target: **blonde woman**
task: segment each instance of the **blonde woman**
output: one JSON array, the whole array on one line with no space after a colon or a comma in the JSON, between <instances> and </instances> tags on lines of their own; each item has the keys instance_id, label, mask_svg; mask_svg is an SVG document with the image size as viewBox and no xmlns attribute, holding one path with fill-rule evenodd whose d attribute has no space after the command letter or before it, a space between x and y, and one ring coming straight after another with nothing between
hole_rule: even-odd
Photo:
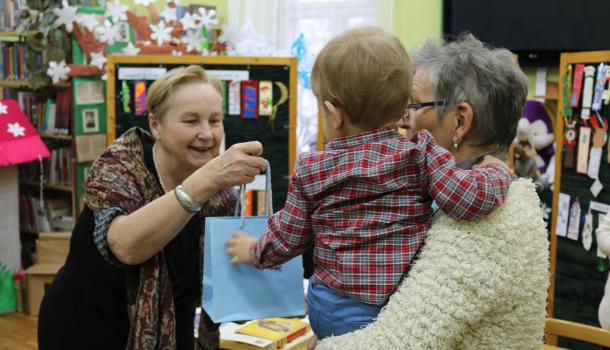
<instances>
[{"instance_id":1,"label":"blonde woman","mask_svg":"<svg viewBox=\"0 0 610 350\"><path fill-rule=\"evenodd\" d=\"M46 293L41 306L39 320L39 348L47 349L194 349L193 329L195 308L200 296L201 286L200 271L203 218L208 215L227 215L232 208L235 198L229 187L251 181L267 164L261 157L262 145L257 142L237 144L219 156L219 149L224 132L219 84L208 77L200 66L174 68L150 86L147 104L150 133L138 128L130 129L105 150L92 166L85 185L85 206L73 230L69 255L65 264ZM218 343L217 327L203 313L198 343L206 349L216 348Z\"/></svg>"}]
</instances>

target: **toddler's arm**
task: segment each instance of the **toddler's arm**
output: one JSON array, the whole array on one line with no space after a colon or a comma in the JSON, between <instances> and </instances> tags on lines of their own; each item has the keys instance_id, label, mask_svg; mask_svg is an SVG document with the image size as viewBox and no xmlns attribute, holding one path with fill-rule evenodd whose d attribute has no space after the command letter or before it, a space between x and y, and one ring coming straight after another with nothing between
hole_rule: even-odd
<instances>
[{"instance_id":1,"label":"toddler's arm","mask_svg":"<svg viewBox=\"0 0 610 350\"><path fill-rule=\"evenodd\" d=\"M312 241L311 215L312 209L311 203L306 197L297 175L299 167L299 161L295 166L286 200L285 207L270 217L268 224L268 229L259 240L250 246L250 262L255 266L262 268L269 268L279 266L292 258L301 254L307 250Z\"/></svg>"},{"instance_id":2,"label":"toddler's arm","mask_svg":"<svg viewBox=\"0 0 610 350\"><path fill-rule=\"evenodd\" d=\"M496 207L504 202L512 177L511 173L506 167L493 163L488 164L475 170L464 170L456 167L453 155L443 148L438 146L430 134L426 131L417 133L418 149L422 150L422 157L425 162L425 172L428 178L428 192L444 212L453 219L462 220L471 220L486 216Z\"/></svg>"}]
</instances>

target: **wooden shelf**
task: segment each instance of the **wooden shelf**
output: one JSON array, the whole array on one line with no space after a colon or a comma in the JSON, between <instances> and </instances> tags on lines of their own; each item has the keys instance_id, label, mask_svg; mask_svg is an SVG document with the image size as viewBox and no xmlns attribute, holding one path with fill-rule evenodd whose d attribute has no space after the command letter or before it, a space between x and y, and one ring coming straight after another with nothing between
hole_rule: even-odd
<instances>
[{"instance_id":1,"label":"wooden shelf","mask_svg":"<svg viewBox=\"0 0 610 350\"><path fill-rule=\"evenodd\" d=\"M67 141L72 141L72 135L57 134L45 132L40 132L40 137L48 139L62 140Z\"/></svg>"},{"instance_id":2,"label":"wooden shelf","mask_svg":"<svg viewBox=\"0 0 610 350\"><path fill-rule=\"evenodd\" d=\"M72 193L72 186L53 184L46 184L42 186L46 189L47 189L66 192ZM21 181L20 183L25 186L30 187L34 187L38 188L40 187L40 183L36 181Z\"/></svg>"},{"instance_id":3,"label":"wooden shelf","mask_svg":"<svg viewBox=\"0 0 610 350\"><path fill-rule=\"evenodd\" d=\"M9 88L30 88L30 84L28 81L22 80L0 80L0 87ZM72 85L68 82L59 82L61 83L49 85L51 86L48 87L63 88L67 88L71 86Z\"/></svg>"}]
</instances>

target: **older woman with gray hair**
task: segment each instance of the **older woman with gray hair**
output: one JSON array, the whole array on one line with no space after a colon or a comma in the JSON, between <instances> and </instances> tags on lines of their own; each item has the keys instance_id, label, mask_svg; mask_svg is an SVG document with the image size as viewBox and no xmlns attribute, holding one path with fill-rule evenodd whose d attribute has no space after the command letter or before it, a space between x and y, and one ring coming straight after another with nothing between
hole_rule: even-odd
<instances>
[{"instance_id":1,"label":"older woman with gray hair","mask_svg":"<svg viewBox=\"0 0 610 350\"><path fill-rule=\"evenodd\" d=\"M506 202L488 217L472 222L452 220L441 212L437 213L424 245L410 270L405 272L405 277L375 322L360 330L337 337L326 338L317 345L319 349L539 349L543 338L546 300L549 281L549 258L547 234L534 184L530 180L520 179L512 183ZM466 35L451 43L438 44L430 39L412 56L416 68L411 99L401 125L411 132L424 128L429 130L439 143L453 153L459 165L465 168L473 167L488 153L505 159L508 146L514 137L527 93L527 79L508 50L488 48L471 35Z\"/></svg>"}]
</instances>

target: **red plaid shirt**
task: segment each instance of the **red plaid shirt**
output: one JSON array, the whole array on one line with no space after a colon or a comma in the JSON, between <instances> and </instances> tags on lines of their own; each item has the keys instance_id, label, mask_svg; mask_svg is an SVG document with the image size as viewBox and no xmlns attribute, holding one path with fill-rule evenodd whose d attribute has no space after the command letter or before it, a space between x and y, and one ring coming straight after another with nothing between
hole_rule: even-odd
<instances>
[{"instance_id":1,"label":"red plaid shirt","mask_svg":"<svg viewBox=\"0 0 610 350\"><path fill-rule=\"evenodd\" d=\"M275 267L304 252L313 243L315 268L311 283L324 283L336 292L368 304L382 304L392 294L402 275L408 268L412 259L423 243L432 218L431 204L434 199L441 209L454 219L475 219L486 215L504 201L512 176L503 166L491 165L475 170L463 170L455 166L454 158L448 151L437 145L428 131L420 131L411 139L405 138L393 129L383 129L338 139L328 143L325 151L301 156L295 166L285 207L270 218L268 230L250 249L251 263L260 268Z\"/></svg>"}]
</instances>

